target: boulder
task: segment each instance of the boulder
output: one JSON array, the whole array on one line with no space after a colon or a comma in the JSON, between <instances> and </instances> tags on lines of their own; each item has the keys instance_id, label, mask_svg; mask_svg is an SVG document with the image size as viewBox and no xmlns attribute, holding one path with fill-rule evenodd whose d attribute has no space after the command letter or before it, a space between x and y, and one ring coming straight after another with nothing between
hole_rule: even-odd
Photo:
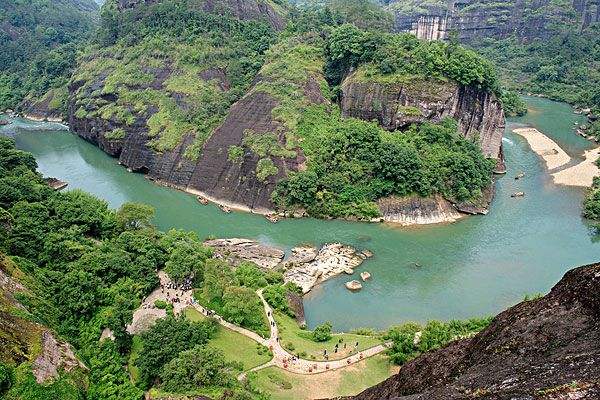
<instances>
[{"instance_id":1,"label":"boulder","mask_svg":"<svg viewBox=\"0 0 600 400\"><path fill-rule=\"evenodd\" d=\"M345 285L347 289L353 291L357 291L362 289L362 284L357 280L353 280L345 283Z\"/></svg>"}]
</instances>

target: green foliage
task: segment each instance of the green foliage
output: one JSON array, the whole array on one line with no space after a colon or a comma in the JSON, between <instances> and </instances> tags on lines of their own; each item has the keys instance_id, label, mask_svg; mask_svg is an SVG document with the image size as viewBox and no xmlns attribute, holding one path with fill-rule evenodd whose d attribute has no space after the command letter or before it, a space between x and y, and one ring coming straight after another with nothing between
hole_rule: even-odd
<instances>
[{"instance_id":1,"label":"green foliage","mask_svg":"<svg viewBox=\"0 0 600 400\"><path fill-rule=\"evenodd\" d=\"M266 182L268 177L277 175L279 171L277 167L274 163L270 158L261 158L258 162L256 168L256 173L257 179L261 182Z\"/></svg>"},{"instance_id":2,"label":"green foliage","mask_svg":"<svg viewBox=\"0 0 600 400\"><path fill-rule=\"evenodd\" d=\"M24 363L15 370L15 374L14 383L9 390L2 398L6 400L35 400L39 399L58 400L84 400L84 390L79 386L77 381L71 375L64 372L60 374L58 378L45 385L41 385L37 383L35 378L28 363Z\"/></svg>"},{"instance_id":3,"label":"green foliage","mask_svg":"<svg viewBox=\"0 0 600 400\"><path fill-rule=\"evenodd\" d=\"M550 98L600 110L600 28L596 23L581 31L579 24L560 22L550 36L523 42L513 37L500 40L489 38L475 44L476 49L499 66L502 79L511 89L526 93L530 92L542 94Z\"/></svg>"},{"instance_id":4,"label":"green foliage","mask_svg":"<svg viewBox=\"0 0 600 400\"><path fill-rule=\"evenodd\" d=\"M10 389L13 384L14 380L14 372L12 367L0 362L0 395L2 395Z\"/></svg>"},{"instance_id":5,"label":"green foliage","mask_svg":"<svg viewBox=\"0 0 600 400\"><path fill-rule=\"evenodd\" d=\"M104 138L111 140L117 140L124 139L126 135L126 133L124 129L120 128L117 128L113 130L104 134ZM75 115L79 118L83 118L86 116L85 111L82 110L84 114L82 116L81 114L77 115Z\"/></svg>"},{"instance_id":6,"label":"green foliage","mask_svg":"<svg viewBox=\"0 0 600 400\"><path fill-rule=\"evenodd\" d=\"M527 111L527 106L523 99L514 91L503 91L500 97L504 109L505 115L510 117L526 115Z\"/></svg>"},{"instance_id":7,"label":"green foliage","mask_svg":"<svg viewBox=\"0 0 600 400\"><path fill-rule=\"evenodd\" d=\"M233 163L239 164L242 160L244 156L244 151L243 147L239 146L233 145L228 147L228 160Z\"/></svg>"},{"instance_id":8,"label":"green foliage","mask_svg":"<svg viewBox=\"0 0 600 400\"><path fill-rule=\"evenodd\" d=\"M439 124L426 123L419 126L413 126L405 132L386 132L375 123L350 118L342 120L337 113L330 114L321 106L312 106L307 110L299 124L297 133L302 139L301 143L304 152L309 158L308 168L304 171L289 174L287 179L279 181L273 195L274 202L282 208L304 207L312 216L355 217L368 219L379 216L379 210L373 201L390 195L405 196L413 194L428 196L438 193L447 198L459 201L479 199L484 188L490 185L493 162L484 158L477 144L465 139L458 133L456 122L448 119Z\"/></svg>"},{"instance_id":9,"label":"green foliage","mask_svg":"<svg viewBox=\"0 0 600 400\"><path fill-rule=\"evenodd\" d=\"M98 40L100 44L89 51L72 80L80 83L76 94L77 118L100 117L118 125L120 129L135 122L137 117L145 121L150 138L149 146L160 153L183 144L187 159L195 160L200 156L204 143L223 120L232 104L246 92L263 62L263 54L275 39L275 31L264 21L245 21L237 19L229 13L209 13L196 6L194 1L180 1L139 4L134 8L119 9L114 1L108 2L103 8ZM122 131L113 131L108 137L115 140L122 136ZM109 102L105 100L107 96L113 97ZM97 84L102 88L96 91Z\"/></svg>"},{"instance_id":10,"label":"green foliage","mask_svg":"<svg viewBox=\"0 0 600 400\"><path fill-rule=\"evenodd\" d=\"M187 243L183 241L176 244L174 248L169 253L169 257L165 264L165 272L169 275L170 279L177 283L181 283L187 278L192 278L196 282L201 282L203 278L203 270L206 260L212 256L212 250L198 242Z\"/></svg>"},{"instance_id":11,"label":"green foliage","mask_svg":"<svg viewBox=\"0 0 600 400\"><path fill-rule=\"evenodd\" d=\"M262 302L256 293L252 289L244 287L230 286L225 289L222 299L222 316L228 321L249 329L255 331L265 337L270 333L265 319L264 310Z\"/></svg>"},{"instance_id":12,"label":"green foliage","mask_svg":"<svg viewBox=\"0 0 600 400\"><path fill-rule=\"evenodd\" d=\"M256 264L249 262L242 262L235 268L234 275L239 285L250 288L255 290L264 287L268 285L267 279L265 278L265 274L258 268Z\"/></svg>"},{"instance_id":13,"label":"green foliage","mask_svg":"<svg viewBox=\"0 0 600 400\"><path fill-rule=\"evenodd\" d=\"M596 177L595 176L592 187L589 189L583 204L583 209L582 213L583 217L589 219L596 226L600 226L600 178Z\"/></svg>"},{"instance_id":14,"label":"green foliage","mask_svg":"<svg viewBox=\"0 0 600 400\"><path fill-rule=\"evenodd\" d=\"M289 307L286 295L288 290L284 285L280 284L273 284L266 287L263 292L263 296L269 305L274 309L282 312L294 318L294 313Z\"/></svg>"},{"instance_id":15,"label":"green foliage","mask_svg":"<svg viewBox=\"0 0 600 400\"><path fill-rule=\"evenodd\" d=\"M116 214L116 220L122 230L131 230L147 228L151 227L151 220L153 217L155 212L153 207L145 204L127 202L120 207Z\"/></svg>"},{"instance_id":16,"label":"green foliage","mask_svg":"<svg viewBox=\"0 0 600 400\"><path fill-rule=\"evenodd\" d=\"M211 337L216 333L216 327L214 322L210 320L206 320L199 322L191 322L184 318L168 317L159 321L147 331L142 333L140 336L143 346L138 358L136 364L140 371L140 378L142 383L147 387L152 383L154 379L159 378L163 370L163 366L175 358L183 351L191 349L198 345L206 344Z\"/></svg>"},{"instance_id":17,"label":"green foliage","mask_svg":"<svg viewBox=\"0 0 600 400\"><path fill-rule=\"evenodd\" d=\"M360 78L370 81L380 81L392 83L405 81L409 77L426 77L430 79L449 79L464 85L478 87L495 92L499 92L499 84L493 65L473 51L455 44L438 41L422 41L410 34L392 34L362 31L353 25L347 24L334 28L326 44L326 54L327 58L326 73L329 82L338 85L351 69L363 65L367 66Z\"/></svg>"},{"instance_id":18,"label":"green foliage","mask_svg":"<svg viewBox=\"0 0 600 400\"><path fill-rule=\"evenodd\" d=\"M316 342L325 342L331 339L332 335L332 325L329 321L324 323L316 326L312 333L312 340Z\"/></svg>"},{"instance_id":19,"label":"green foliage","mask_svg":"<svg viewBox=\"0 0 600 400\"><path fill-rule=\"evenodd\" d=\"M388 353L391 359L396 364L401 365L422 353L442 347L446 345L451 341L472 335L486 328L491 322L492 318L474 318L461 321L454 320L449 322L430 321L423 327L417 324L409 323L399 326L390 328L385 335L385 339L393 341ZM420 331L420 337L416 335Z\"/></svg>"},{"instance_id":20,"label":"green foliage","mask_svg":"<svg viewBox=\"0 0 600 400\"><path fill-rule=\"evenodd\" d=\"M206 347L197 345L189 350L181 352L178 357L173 359L163 367L161 374L162 386L166 391L179 392L213 386L227 387L229 388L235 386L236 380L234 373L240 366L236 363L232 363L226 361L222 351L212 347Z\"/></svg>"},{"instance_id":21,"label":"green foliage","mask_svg":"<svg viewBox=\"0 0 600 400\"><path fill-rule=\"evenodd\" d=\"M51 88L63 88L75 65L77 50L93 29L95 23L93 15L97 8L93 1L79 1L71 0L61 1L35 0L30 2L14 1L0 3L0 18L3 22L0 32L0 40L2 47L0 54L0 109L13 108L28 95L33 98L40 97ZM49 104L52 110L57 104Z\"/></svg>"}]
</instances>

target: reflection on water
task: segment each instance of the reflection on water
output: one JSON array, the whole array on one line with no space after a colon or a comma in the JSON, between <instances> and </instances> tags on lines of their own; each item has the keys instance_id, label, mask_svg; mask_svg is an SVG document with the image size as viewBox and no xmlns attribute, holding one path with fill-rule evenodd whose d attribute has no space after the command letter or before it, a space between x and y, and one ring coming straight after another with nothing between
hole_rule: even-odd
<instances>
[{"instance_id":1,"label":"reflection on water","mask_svg":"<svg viewBox=\"0 0 600 400\"><path fill-rule=\"evenodd\" d=\"M509 122L504 143L508 174L498 179L493 207L488 215L470 217L454 224L413 228L402 228L374 224L306 219L282 221L273 225L260 216L241 213L224 214L214 205L202 206L190 195L154 185L138 174L129 173L111 158L92 145L67 132L24 132L15 136L18 146L35 154L42 173L69 181L69 188L80 188L102 197L115 207L126 201L138 201L152 204L156 209L156 223L162 230L173 227L196 231L203 236L229 237L236 236L255 238L288 250L299 243L319 244L336 240L372 250L375 255L356 271L368 270L373 277L360 292L352 293L345 289L344 282L357 277L342 276L325 283L306 297L305 302L308 324L312 326L330 320L339 331L366 326L381 328L404 321L460 318L495 313L520 300L525 294L546 291L558 281L565 271L575 266L596 261L600 258L600 246L592 240L589 230L580 217L581 190L553 185L540 160L528 147L524 139L509 132L512 124L531 124L551 137L572 156L578 156L591 145L573 133L573 123L582 119L573 114L569 106L532 97L528 101L533 113ZM509 196L516 191L525 191L526 197L517 199ZM525 171L525 178L515 181L514 174Z\"/></svg>"}]
</instances>

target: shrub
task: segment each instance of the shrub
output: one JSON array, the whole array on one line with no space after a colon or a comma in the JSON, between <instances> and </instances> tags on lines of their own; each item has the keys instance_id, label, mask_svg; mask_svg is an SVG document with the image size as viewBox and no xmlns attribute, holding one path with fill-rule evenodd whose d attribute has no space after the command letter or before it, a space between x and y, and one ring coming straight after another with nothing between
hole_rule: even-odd
<instances>
[{"instance_id":1,"label":"shrub","mask_svg":"<svg viewBox=\"0 0 600 400\"><path fill-rule=\"evenodd\" d=\"M315 328L312 333L312 337L313 341L318 342L324 342L330 340L332 336L332 326L330 322L326 322L316 327Z\"/></svg>"}]
</instances>

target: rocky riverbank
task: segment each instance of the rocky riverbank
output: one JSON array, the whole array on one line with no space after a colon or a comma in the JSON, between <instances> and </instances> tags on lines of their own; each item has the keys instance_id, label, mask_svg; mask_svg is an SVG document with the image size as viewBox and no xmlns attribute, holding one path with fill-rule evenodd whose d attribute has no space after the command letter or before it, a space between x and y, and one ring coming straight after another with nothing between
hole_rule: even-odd
<instances>
[{"instance_id":1,"label":"rocky riverbank","mask_svg":"<svg viewBox=\"0 0 600 400\"><path fill-rule=\"evenodd\" d=\"M359 251L350 246L339 243L326 244L319 248L308 246L300 246L292 249L290 254L286 259L284 251L275 247L262 244L254 240L238 238L228 238L226 239L213 239L205 241L206 245L213 248L217 256L226 260L234 266L244 261L249 261L254 263L264 270L279 270L283 272L285 282L293 282L301 288L303 293L307 293L319 283L344 273L351 275L356 267L360 266L364 260L372 256L372 253L367 250Z\"/></svg>"}]
</instances>

